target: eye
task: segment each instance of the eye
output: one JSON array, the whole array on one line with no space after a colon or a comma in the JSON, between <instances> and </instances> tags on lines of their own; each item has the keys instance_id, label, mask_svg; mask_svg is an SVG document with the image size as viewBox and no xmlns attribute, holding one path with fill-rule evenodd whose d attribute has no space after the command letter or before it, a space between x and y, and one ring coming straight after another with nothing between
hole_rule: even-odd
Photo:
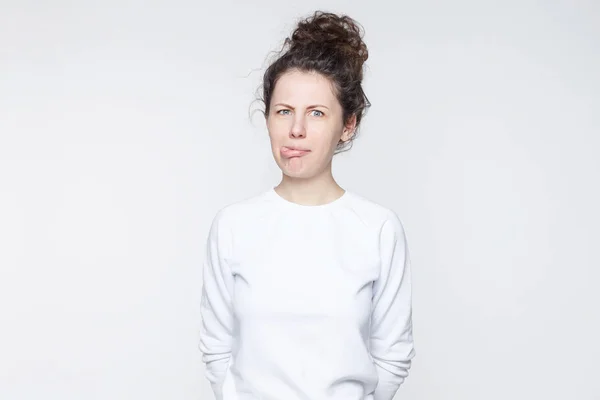
<instances>
[{"instance_id":1,"label":"eye","mask_svg":"<svg viewBox=\"0 0 600 400\"><path fill-rule=\"evenodd\" d=\"M290 110L286 109L282 109L280 110L279 110L275 113L282 115L288 115L290 114L286 114L290 112Z\"/></svg>"},{"instance_id":2,"label":"eye","mask_svg":"<svg viewBox=\"0 0 600 400\"><path fill-rule=\"evenodd\" d=\"M318 110L313 110L312 112L317 114L312 114L315 116L320 117L324 116L324 113L322 111Z\"/></svg>"}]
</instances>

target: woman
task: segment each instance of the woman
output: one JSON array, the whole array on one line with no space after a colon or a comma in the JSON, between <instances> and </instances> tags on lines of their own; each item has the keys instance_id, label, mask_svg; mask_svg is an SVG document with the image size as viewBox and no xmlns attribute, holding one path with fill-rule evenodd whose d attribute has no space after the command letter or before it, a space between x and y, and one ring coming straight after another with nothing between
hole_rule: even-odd
<instances>
[{"instance_id":1,"label":"woman","mask_svg":"<svg viewBox=\"0 0 600 400\"><path fill-rule=\"evenodd\" d=\"M340 187L332 177L332 157L351 144L366 108L369 104L361 86L363 64L368 55L359 25L347 16L318 12L301 22L285 43L286 50L265 72L263 84L264 111L273 155L282 172L282 180L277 186L252 197L224 207L216 214L210 229L203 272L201 349L206 367L206 375L218 400L391 400L408 373L414 353L412 334L410 261L403 226L395 212Z\"/></svg>"}]
</instances>

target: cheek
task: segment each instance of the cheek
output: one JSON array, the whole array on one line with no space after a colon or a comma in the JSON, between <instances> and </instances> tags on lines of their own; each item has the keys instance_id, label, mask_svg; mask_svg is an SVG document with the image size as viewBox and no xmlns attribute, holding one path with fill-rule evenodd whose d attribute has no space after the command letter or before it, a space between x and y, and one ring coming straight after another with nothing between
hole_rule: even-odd
<instances>
[{"instance_id":1,"label":"cheek","mask_svg":"<svg viewBox=\"0 0 600 400\"><path fill-rule=\"evenodd\" d=\"M270 137L272 141L277 142L283 138L287 137L289 130L287 126L284 121L271 121L267 123L267 129Z\"/></svg>"},{"instance_id":2,"label":"cheek","mask_svg":"<svg viewBox=\"0 0 600 400\"><path fill-rule=\"evenodd\" d=\"M326 152L335 147L339 141L341 137L341 131L335 126L322 126L313 131L313 136L318 142L321 149Z\"/></svg>"}]
</instances>

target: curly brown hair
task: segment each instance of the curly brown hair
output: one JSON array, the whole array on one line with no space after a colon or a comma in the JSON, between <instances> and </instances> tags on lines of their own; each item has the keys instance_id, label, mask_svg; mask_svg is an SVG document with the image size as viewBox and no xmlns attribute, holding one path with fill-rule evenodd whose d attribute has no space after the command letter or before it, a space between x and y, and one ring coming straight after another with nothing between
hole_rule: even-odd
<instances>
[{"instance_id":1,"label":"curly brown hair","mask_svg":"<svg viewBox=\"0 0 600 400\"><path fill-rule=\"evenodd\" d=\"M332 82L335 94L343 110L343 120L344 124L348 123L351 117L356 116L356 128L352 137L348 142L339 141L336 153L350 149L356 136L358 127L370 103L362 88L363 72L363 65L368 57L368 51L363 39L364 32L359 24L353 19L346 15L339 15L329 12L317 11L309 17L299 21L291 36L285 39L280 55L266 70L263 77L261 99L264 105L264 116L268 118L272 93L279 78L285 73L291 70L296 70L319 73L326 77Z\"/></svg>"}]
</instances>

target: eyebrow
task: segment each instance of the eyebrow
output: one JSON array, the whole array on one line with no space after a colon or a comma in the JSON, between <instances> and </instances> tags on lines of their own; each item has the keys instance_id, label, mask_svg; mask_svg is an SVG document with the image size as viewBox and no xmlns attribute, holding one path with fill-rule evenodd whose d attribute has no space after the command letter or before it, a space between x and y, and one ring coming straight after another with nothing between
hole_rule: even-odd
<instances>
[{"instance_id":1,"label":"eyebrow","mask_svg":"<svg viewBox=\"0 0 600 400\"><path fill-rule=\"evenodd\" d=\"M309 109L320 107L322 108L329 109L327 106L320 104L315 104L307 107ZM290 105L285 103L278 103L273 106L282 106L288 108L293 109L295 108Z\"/></svg>"}]
</instances>

